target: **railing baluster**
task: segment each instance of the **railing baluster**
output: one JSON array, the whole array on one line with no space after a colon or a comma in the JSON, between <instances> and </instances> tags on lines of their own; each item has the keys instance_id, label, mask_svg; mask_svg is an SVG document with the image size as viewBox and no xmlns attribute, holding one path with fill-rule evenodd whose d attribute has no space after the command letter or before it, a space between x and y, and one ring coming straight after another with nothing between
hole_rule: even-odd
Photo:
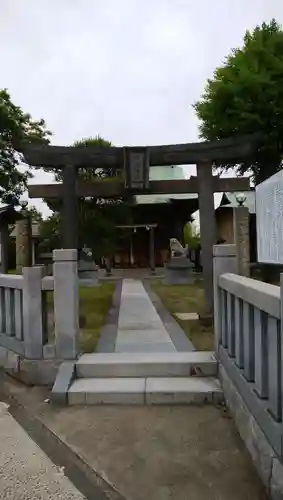
<instances>
[{"instance_id":1,"label":"railing baluster","mask_svg":"<svg viewBox=\"0 0 283 500\"><path fill-rule=\"evenodd\" d=\"M0 333L5 333L5 329L6 329L5 325L6 321L5 310L5 291L3 287L0 287Z\"/></svg>"},{"instance_id":2,"label":"railing baluster","mask_svg":"<svg viewBox=\"0 0 283 500\"><path fill-rule=\"evenodd\" d=\"M42 318L43 338L43 343L44 345L48 343L49 338L48 325L48 308L47 293L46 291L42 291Z\"/></svg>"},{"instance_id":3,"label":"railing baluster","mask_svg":"<svg viewBox=\"0 0 283 500\"><path fill-rule=\"evenodd\" d=\"M272 415L278 422L282 422L282 402L281 363L282 358L281 353L280 323L276 318L269 316L267 326L268 355L268 386L269 408Z\"/></svg>"},{"instance_id":4,"label":"railing baluster","mask_svg":"<svg viewBox=\"0 0 283 500\"><path fill-rule=\"evenodd\" d=\"M11 324L11 307L10 294L10 290L9 288L5 288L4 290L5 298L5 331L4 333L9 336L11 335L11 329L12 331Z\"/></svg>"},{"instance_id":5,"label":"railing baluster","mask_svg":"<svg viewBox=\"0 0 283 500\"><path fill-rule=\"evenodd\" d=\"M255 360L255 352L254 348L255 342L254 317L254 307L244 301L243 306L243 326L244 348L244 374L247 380L247 381L254 382Z\"/></svg>"},{"instance_id":6,"label":"railing baluster","mask_svg":"<svg viewBox=\"0 0 283 500\"><path fill-rule=\"evenodd\" d=\"M243 320L243 301L235 296L235 349L236 363L239 368L244 368L244 343Z\"/></svg>"},{"instance_id":7,"label":"railing baluster","mask_svg":"<svg viewBox=\"0 0 283 500\"><path fill-rule=\"evenodd\" d=\"M15 313L14 294L14 290L9 288L5 288L5 308L6 324L6 328L5 332L7 336L14 336L15 334Z\"/></svg>"},{"instance_id":8,"label":"railing baluster","mask_svg":"<svg viewBox=\"0 0 283 500\"><path fill-rule=\"evenodd\" d=\"M269 408L271 413L278 422L282 421L282 403L281 380L281 350L280 327L280 322L275 318L268 316L267 332L268 348L268 381L269 403Z\"/></svg>"},{"instance_id":9,"label":"railing baluster","mask_svg":"<svg viewBox=\"0 0 283 500\"><path fill-rule=\"evenodd\" d=\"M221 339L223 347L227 348L228 343L227 334L227 293L225 290L221 290Z\"/></svg>"},{"instance_id":10,"label":"railing baluster","mask_svg":"<svg viewBox=\"0 0 283 500\"><path fill-rule=\"evenodd\" d=\"M232 294L228 293L227 296L227 324L228 346L228 353L230 357L235 357L235 298Z\"/></svg>"},{"instance_id":11,"label":"railing baluster","mask_svg":"<svg viewBox=\"0 0 283 500\"><path fill-rule=\"evenodd\" d=\"M259 396L264 399L268 397L268 353L267 330L267 314L263 312L256 308L255 311L254 321L255 331L255 381L256 391Z\"/></svg>"},{"instance_id":12,"label":"railing baluster","mask_svg":"<svg viewBox=\"0 0 283 500\"><path fill-rule=\"evenodd\" d=\"M223 290L219 287L217 288L218 298L218 307L219 309L217 313L217 318L216 325L214 325L215 330L216 329L218 325L218 331L215 332L218 337L218 343L216 347L216 353L219 346L223 344L223 334L222 321L223 301Z\"/></svg>"},{"instance_id":13,"label":"railing baluster","mask_svg":"<svg viewBox=\"0 0 283 500\"><path fill-rule=\"evenodd\" d=\"M23 340L23 317L22 296L22 290L19 290L15 289L15 318L15 335L18 340Z\"/></svg>"}]
</instances>

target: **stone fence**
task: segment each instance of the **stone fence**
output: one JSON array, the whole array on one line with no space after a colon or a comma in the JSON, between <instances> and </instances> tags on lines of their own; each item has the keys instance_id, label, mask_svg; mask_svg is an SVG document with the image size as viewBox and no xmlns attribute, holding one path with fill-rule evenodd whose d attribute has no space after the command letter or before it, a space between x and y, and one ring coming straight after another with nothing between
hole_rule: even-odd
<instances>
[{"instance_id":1,"label":"stone fence","mask_svg":"<svg viewBox=\"0 0 283 500\"><path fill-rule=\"evenodd\" d=\"M273 498L283 498L283 433L282 410L282 390L283 368L282 363L283 341L282 331L283 297L283 286L279 287L234 274L236 267L236 247L232 245L220 245L214 247L214 306L215 328L215 348L219 361L219 375L222 382L225 397L241 436L245 442L263 482Z\"/></svg>"},{"instance_id":2,"label":"stone fence","mask_svg":"<svg viewBox=\"0 0 283 500\"><path fill-rule=\"evenodd\" d=\"M76 250L53 250L53 277L43 277L43 266L36 266L23 269L23 275L0 275L0 364L15 374L31 383L52 383L55 378L57 369L62 361L76 359L78 352L79 322L78 267ZM51 318L51 333L48 326Z\"/></svg>"}]
</instances>

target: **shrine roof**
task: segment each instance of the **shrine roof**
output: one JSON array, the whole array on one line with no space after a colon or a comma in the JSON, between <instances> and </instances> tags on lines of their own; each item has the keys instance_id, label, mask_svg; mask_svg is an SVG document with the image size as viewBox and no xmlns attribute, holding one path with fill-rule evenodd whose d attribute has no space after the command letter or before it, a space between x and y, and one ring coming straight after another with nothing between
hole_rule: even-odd
<instances>
[{"instance_id":1,"label":"shrine roof","mask_svg":"<svg viewBox=\"0 0 283 500\"><path fill-rule=\"evenodd\" d=\"M14 204L0 204L0 221L2 222L6 221L5 222L9 224L13 224L17 219L21 218L21 216L19 212L15 210L15 208Z\"/></svg>"},{"instance_id":2,"label":"shrine roof","mask_svg":"<svg viewBox=\"0 0 283 500\"><path fill-rule=\"evenodd\" d=\"M237 198L237 193L235 192L227 192L223 193L222 198L218 207L217 210L219 210L222 208L233 208L238 206ZM254 214L256 213L255 204L255 191L248 191L244 192L246 199L243 204L243 206L247 207L249 210L250 214Z\"/></svg>"}]
</instances>

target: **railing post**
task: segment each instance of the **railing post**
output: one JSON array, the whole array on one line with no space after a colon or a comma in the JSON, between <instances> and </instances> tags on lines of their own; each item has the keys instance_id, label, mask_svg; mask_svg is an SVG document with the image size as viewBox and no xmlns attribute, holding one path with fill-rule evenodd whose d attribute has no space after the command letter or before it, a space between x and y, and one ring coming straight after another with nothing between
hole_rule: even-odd
<instances>
[{"instance_id":1,"label":"railing post","mask_svg":"<svg viewBox=\"0 0 283 500\"><path fill-rule=\"evenodd\" d=\"M25 357L32 359L41 359L43 355L43 335L42 312L42 283L41 285L42 277L42 269L39 267L27 267L23 269L23 335L25 346Z\"/></svg>"},{"instance_id":2,"label":"railing post","mask_svg":"<svg viewBox=\"0 0 283 500\"><path fill-rule=\"evenodd\" d=\"M54 298L54 310L55 332L55 339L56 357L60 359L76 359L78 352L79 322L79 298L77 250L71 249L53 250Z\"/></svg>"},{"instance_id":3,"label":"railing post","mask_svg":"<svg viewBox=\"0 0 283 500\"><path fill-rule=\"evenodd\" d=\"M215 347L216 354L218 351L221 334L221 305L219 289L218 284L219 276L225 273L236 273L237 264L236 261L236 245L232 244L228 244L224 245L214 245L213 250L213 270L214 292L214 325Z\"/></svg>"}]
</instances>

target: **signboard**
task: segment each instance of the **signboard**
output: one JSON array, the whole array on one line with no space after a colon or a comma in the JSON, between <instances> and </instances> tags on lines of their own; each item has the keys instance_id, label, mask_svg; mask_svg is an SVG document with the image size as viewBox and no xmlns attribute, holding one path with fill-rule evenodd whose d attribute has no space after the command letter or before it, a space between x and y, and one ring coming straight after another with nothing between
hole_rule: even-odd
<instances>
[{"instance_id":1,"label":"signboard","mask_svg":"<svg viewBox=\"0 0 283 500\"><path fill-rule=\"evenodd\" d=\"M282 170L256 187L256 213L257 235L257 252L258 262L272 264L283 265L283 170Z\"/></svg>"},{"instance_id":2,"label":"signboard","mask_svg":"<svg viewBox=\"0 0 283 500\"><path fill-rule=\"evenodd\" d=\"M148 189L149 185L149 152L148 148L142 147L124 148L124 158L125 180L125 187L129 189L135 190L139 190Z\"/></svg>"}]
</instances>

